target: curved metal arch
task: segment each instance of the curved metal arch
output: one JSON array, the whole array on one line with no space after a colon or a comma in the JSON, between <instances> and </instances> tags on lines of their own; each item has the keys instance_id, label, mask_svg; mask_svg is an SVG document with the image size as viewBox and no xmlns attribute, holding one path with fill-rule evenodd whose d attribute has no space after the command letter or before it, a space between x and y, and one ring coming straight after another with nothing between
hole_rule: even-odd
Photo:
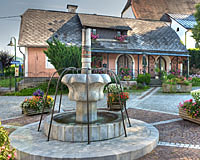
<instances>
[{"instance_id":1,"label":"curved metal arch","mask_svg":"<svg viewBox=\"0 0 200 160\"><path fill-rule=\"evenodd\" d=\"M93 68L91 69L87 68L86 71L87 77L86 75L86 80L87 98L87 103L88 127L88 145L90 142L90 132L89 127L90 129L89 118L89 113L88 96L88 71L90 70L94 72L99 73L106 72L107 74L111 74L114 78L117 89L119 89L119 97L120 107L123 124L124 131L125 135L126 138L127 136L125 122L124 116L123 113L123 104L120 99L120 93L123 91L122 88L119 77L118 77L116 73L111 70L110 70L106 68ZM49 142L51 129L53 118L53 117L55 109L56 100L57 98L58 88L62 77L70 71L74 72L73 73L73 75L75 70L77 74L83 69L79 68L70 67L68 68L63 68L53 73L49 81L47 90L44 105L42 111L42 112L39 125L38 128L38 132L40 129L42 120L44 112L45 105L46 103L49 90L50 85L53 78L58 72L62 71L57 81L56 89L55 94L54 102L53 107L51 113L51 117L49 129L48 135L48 139L47 139ZM129 126L131 126L129 118L126 107L126 105L124 105L124 108L126 113L127 119L128 117ZM60 108L62 99L62 86L61 88L61 94L59 104L59 110L60 112ZM119 85L119 86L117 85L118 83ZM121 88L118 88L119 87Z\"/></svg>"}]
</instances>

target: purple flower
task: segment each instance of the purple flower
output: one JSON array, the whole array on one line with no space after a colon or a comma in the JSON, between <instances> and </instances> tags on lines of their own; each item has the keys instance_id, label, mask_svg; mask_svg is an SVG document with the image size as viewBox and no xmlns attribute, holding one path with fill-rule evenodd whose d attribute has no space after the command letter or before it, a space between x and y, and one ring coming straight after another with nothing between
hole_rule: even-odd
<instances>
[{"instance_id":1,"label":"purple flower","mask_svg":"<svg viewBox=\"0 0 200 160\"><path fill-rule=\"evenodd\" d=\"M38 90L36 90L33 94L33 96L39 96L43 97L44 93L42 90L41 92L39 88Z\"/></svg>"}]
</instances>

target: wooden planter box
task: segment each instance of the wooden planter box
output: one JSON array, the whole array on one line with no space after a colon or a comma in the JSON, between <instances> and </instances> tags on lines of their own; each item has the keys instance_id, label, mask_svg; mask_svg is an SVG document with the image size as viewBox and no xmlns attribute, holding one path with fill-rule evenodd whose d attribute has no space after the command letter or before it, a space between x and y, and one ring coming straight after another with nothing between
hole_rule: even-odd
<instances>
[{"instance_id":1,"label":"wooden planter box","mask_svg":"<svg viewBox=\"0 0 200 160\"><path fill-rule=\"evenodd\" d=\"M188 115L188 113L181 108L179 108L179 116L183 119L188 120L195 123L200 124L200 118L193 118Z\"/></svg>"},{"instance_id":2,"label":"wooden planter box","mask_svg":"<svg viewBox=\"0 0 200 160\"><path fill-rule=\"evenodd\" d=\"M109 109L112 110L120 110L121 109L120 104L119 102L113 102L111 103L107 102L108 106ZM123 103L122 106L123 108Z\"/></svg>"},{"instance_id":3,"label":"wooden planter box","mask_svg":"<svg viewBox=\"0 0 200 160\"><path fill-rule=\"evenodd\" d=\"M27 116L37 115L42 113L42 110L28 109L22 109L22 114L29 115ZM44 111L44 113L48 113L51 112L51 108L45 108Z\"/></svg>"},{"instance_id":4,"label":"wooden planter box","mask_svg":"<svg viewBox=\"0 0 200 160\"><path fill-rule=\"evenodd\" d=\"M188 85L178 84L174 85L168 84L163 83L162 86L163 92L168 93L186 93L191 91L192 89L192 83L191 83Z\"/></svg>"}]
</instances>

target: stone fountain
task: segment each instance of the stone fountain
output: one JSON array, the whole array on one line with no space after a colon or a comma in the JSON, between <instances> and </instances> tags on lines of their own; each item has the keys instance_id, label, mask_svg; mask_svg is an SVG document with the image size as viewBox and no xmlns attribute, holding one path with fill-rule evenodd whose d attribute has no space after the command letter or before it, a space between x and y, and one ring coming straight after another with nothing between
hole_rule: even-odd
<instances>
[{"instance_id":1,"label":"stone fountain","mask_svg":"<svg viewBox=\"0 0 200 160\"><path fill-rule=\"evenodd\" d=\"M66 160L79 159L84 160L117 159L130 160L138 158L152 151L157 145L159 135L157 129L150 125L138 120L131 119L131 127L126 128L125 124L126 118L123 122L123 115L117 112L103 111L97 111L97 101L98 101L104 98L103 90L105 85L111 81L109 76L106 74L92 74L90 68L91 70L91 29L83 29L82 34L82 74L67 74L62 77L62 83L66 85L69 89L69 93L68 95L69 99L76 102L76 111L53 114L53 117L49 116L43 121L42 128L42 132L37 132L37 124L34 124L22 127L13 132L10 137L12 146L16 148L19 160L29 160L36 159L41 160L45 159L52 160L60 160L58 159ZM86 141L92 141L91 145L87 145ZM126 130L128 137L123 136ZM50 137L50 141L46 141L48 135Z\"/></svg>"}]
</instances>

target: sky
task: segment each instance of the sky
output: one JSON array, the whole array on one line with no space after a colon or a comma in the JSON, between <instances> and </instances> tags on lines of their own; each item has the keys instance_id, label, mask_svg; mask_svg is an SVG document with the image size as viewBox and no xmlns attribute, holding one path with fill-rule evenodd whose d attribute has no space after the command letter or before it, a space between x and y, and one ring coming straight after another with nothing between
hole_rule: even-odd
<instances>
[{"instance_id":1,"label":"sky","mask_svg":"<svg viewBox=\"0 0 200 160\"><path fill-rule=\"evenodd\" d=\"M28 8L37 9L53 10L62 11L66 11L66 7L68 3L69 4L78 5L77 13L87 13L105 15L117 16L119 17L127 1L128 0L0 0L0 50L8 51L9 53L14 55L14 47L10 47L6 45L10 42L11 37L15 37L18 42L20 23L20 19L21 21L20 15L22 15ZM20 17L10 18L3 18L1 17L6 17L9 16L18 16ZM21 55L17 47L17 56L21 57Z\"/></svg>"}]
</instances>

